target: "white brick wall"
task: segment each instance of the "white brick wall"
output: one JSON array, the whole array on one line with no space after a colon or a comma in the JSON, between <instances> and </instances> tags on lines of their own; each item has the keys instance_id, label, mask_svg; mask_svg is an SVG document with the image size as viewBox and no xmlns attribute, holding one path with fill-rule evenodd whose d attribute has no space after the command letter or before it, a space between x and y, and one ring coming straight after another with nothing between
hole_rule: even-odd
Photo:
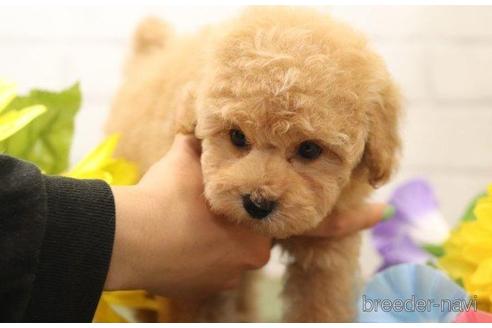
<instances>
[{"instance_id":1,"label":"white brick wall","mask_svg":"<svg viewBox=\"0 0 492 328\"><path fill-rule=\"evenodd\" d=\"M492 7L383 7L362 7L348 6L328 8L332 13L366 32L385 58L396 79L401 85L407 100L407 114L403 127L406 147L400 173L394 183L379 192L377 198L384 198L396 183L415 176L427 177L435 186L448 221L454 222L463 210L467 201L492 180ZM73 7L0 7L0 75L18 81L24 90L31 87L62 88L77 80L81 80L84 97L84 105L77 121L73 160L77 160L100 140L102 124L120 77L120 70L130 35L136 22L147 14L159 15L171 21L179 31L191 31L204 24L219 20L237 11L234 7Z\"/></svg>"},{"instance_id":2,"label":"white brick wall","mask_svg":"<svg viewBox=\"0 0 492 328\"><path fill-rule=\"evenodd\" d=\"M483 42L475 43L464 42L461 44L439 44L432 47L430 54L431 65L429 65L431 82L431 87L435 94L436 99L442 101L474 101L483 100L490 103L492 100L492 43Z\"/></svg>"}]
</instances>

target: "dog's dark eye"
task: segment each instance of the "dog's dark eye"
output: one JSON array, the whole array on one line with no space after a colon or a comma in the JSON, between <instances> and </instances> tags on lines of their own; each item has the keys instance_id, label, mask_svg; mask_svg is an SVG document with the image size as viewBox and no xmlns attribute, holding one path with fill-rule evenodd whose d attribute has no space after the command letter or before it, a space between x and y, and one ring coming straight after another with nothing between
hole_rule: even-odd
<instances>
[{"instance_id":1,"label":"dog's dark eye","mask_svg":"<svg viewBox=\"0 0 492 328\"><path fill-rule=\"evenodd\" d=\"M306 159L313 160L319 157L322 151L321 147L315 143L311 141L306 141L301 143L298 149L298 154L302 157Z\"/></svg>"},{"instance_id":2,"label":"dog's dark eye","mask_svg":"<svg viewBox=\"0 0 492 328\"><path fill-rule=\"evenodd\" d=\"M230 131L230 138L232 143L237 147L241 148L246 146L247 144L247 140L243 132L237 129L233 129L231 130Z\"/></svg>"}]
</instances>

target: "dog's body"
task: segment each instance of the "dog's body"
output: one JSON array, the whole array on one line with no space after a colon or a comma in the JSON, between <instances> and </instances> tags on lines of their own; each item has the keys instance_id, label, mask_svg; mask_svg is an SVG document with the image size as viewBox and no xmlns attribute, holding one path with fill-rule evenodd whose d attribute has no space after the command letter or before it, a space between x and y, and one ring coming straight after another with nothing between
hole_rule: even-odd
<instances>
[{"instance_id":1,"label":"dog's body","mask_svg":"<svg viewBox=\"0 0 492 328\"><path fill-rule=\"evenodd\" d=\"M116 98L108 125L108 132L121 132L119 154L138 163L144 171L165 153L177 132L194 133L202 140L202 164L206 198L215 212L257 231L274 237L290 255L284 294L286 304L285 321L327 322L352 320L354 316L359 239L357 234L340 239L322 239L299 237L301 233L313 228L330 214L356 208L362 204L374 185L386 182L395 165L399 141L397 130L400 97L382 61L367 45L364 37L348 27L312 10L262 7L247 10L240 18L205 30L192 37L175 37L164 24L154 19L147 20L138 28L133 52L126 69L126 79ZM174 302L173 321L254 321L250 293L251 279L246 276L239 290L221 294L202 302Z\"/></svg>"}]
</instances>

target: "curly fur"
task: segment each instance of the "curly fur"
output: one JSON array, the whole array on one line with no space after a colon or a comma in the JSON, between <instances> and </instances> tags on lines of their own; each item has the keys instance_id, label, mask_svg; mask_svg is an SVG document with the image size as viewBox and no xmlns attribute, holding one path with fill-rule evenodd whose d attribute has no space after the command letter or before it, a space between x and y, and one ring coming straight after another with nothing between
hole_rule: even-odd
<instances>
[{"instance_id":1,"label":"curly fur","mask_svg":"<svg viewBox=\"0 0 492 328\"><path fill-rule=\"evenodd\" d=\"M386 182L396 166L399 143L397 124L400 110L400 95L381 58L371 49L363 35L326 15L305 8L258 7L248 9L237 18L219 25L206 28L194 36L176 37L165 24L153 18L143 22L136 33L134 51L128 61L125 80L116 98L107 127L107 132L121 132L122 138L118 152L146 169L166 152L177 132L194 133L202 142L202 165L206 197L213 211L259 232L274 237L291 256L284 293L287 309L284 319L288 321L324 322L329 321L351 321L354 315L353 305L359 243L359 236L355 234L340 240L304 238L297 235L315 227L330 214L360 206L373 188ZM175 302L174 321L224 321L251 320L252 308L245 299L251 280L245 278L240 290L218 295L205 302ZM277 200L278 207L265 220L252 220L242 206L241 195L246 193ZM298 145L305 140L315 141L324 148L321 157L313 161L307 161L296 154ZM230 128L240 128L251 144L246 150L235 148L229 140Z\"/></svg>"}]
</instances>

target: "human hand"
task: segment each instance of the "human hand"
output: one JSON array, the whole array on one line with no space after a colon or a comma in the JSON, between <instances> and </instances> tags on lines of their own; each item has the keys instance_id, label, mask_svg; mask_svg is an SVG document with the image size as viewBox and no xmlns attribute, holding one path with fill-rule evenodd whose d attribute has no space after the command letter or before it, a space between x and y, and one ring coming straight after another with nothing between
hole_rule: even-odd
<instances>
[{"instance_id":1,"label":"human hand","mask_svg":"<svg viewBox=\"0 0 492 328\"><path fill-rule=\"evenodd\" d=\"M271 245L271 239L256 234L245 228L231 223L226 220L211 213L203 196L203 188L199 154L199 142L192 137L177 135L169 152L149 170L136 186L126 187L112 187L116 205L116 230L114 248L105 289L145 289L157 295L185 298L191 296L203 295L233 287L238 283L241 273L246 270L258 269L268 262Z\"/></svg>"},{"instance_id":2,"label":"human hand","mask_svg":"<svg viewBox=\"0 0 492 328\"><path fill-rule=\"evenodd\" d=\"M378 222L383 221L392 217L395 211L393 207L389 205L380 203L375 203L371 204L368 204L356 210L349 212L334 215L326 219L313 230L307 232L303 236L322 237L328 237L339 238L376 225Z\"/></svg>"}]
</instances>

